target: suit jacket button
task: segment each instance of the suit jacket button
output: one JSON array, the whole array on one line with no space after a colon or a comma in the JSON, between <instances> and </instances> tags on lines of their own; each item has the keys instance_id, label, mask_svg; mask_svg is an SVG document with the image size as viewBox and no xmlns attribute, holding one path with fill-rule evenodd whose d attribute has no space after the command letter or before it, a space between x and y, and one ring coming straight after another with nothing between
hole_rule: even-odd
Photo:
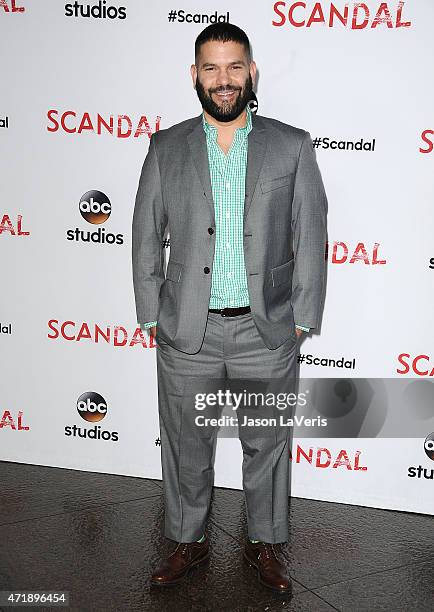
<instances>
[{"instance_id":1,"label":"suit jacket button","mask_svg":"<svg viewBox=\"0 0 434 612\"><path fill-rule=\"evenodd\" d=\"M204 266L204 273L207 274L210 272L210 268L206 266L205 268Z\"/></svg>"},{"instance_id":2,"label":"suit jacket button","mask_svg":"<svg viewBox=\"0 0 434 612\"><path fill-rule=\"evenodd\" d=\"M208 228L208 232L211 236L214 232L214 229L211 227Z\"/></svg>"}]
</instances>

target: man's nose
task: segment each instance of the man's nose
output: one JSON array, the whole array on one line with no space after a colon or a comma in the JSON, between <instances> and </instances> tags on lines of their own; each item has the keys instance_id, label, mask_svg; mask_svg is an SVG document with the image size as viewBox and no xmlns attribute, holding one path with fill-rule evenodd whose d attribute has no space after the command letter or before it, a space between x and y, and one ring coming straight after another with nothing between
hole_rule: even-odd
<instances>
[{"instance_id":1,"label":"man's nose","mask_svg":"<svg viewBox=\"0 0 434 612\"><path fill-rule=\"evenodd\" d=\"M225 69L221 69L218 74L217 79L217 85L220 86L225 86L229 84L230 80L229 74L228 73Z\"/></svg>"}]
</instances>

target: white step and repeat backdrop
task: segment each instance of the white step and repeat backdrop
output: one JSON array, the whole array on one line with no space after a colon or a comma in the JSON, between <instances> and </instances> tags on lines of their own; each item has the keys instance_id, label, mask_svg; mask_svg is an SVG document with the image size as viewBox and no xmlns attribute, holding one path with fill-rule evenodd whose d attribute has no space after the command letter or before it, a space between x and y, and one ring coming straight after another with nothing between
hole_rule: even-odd
<instances>
[{"instance_id":1,"label":"white step and repeat backdrop","mask_svg":"<svg viewBox=\"0 0 434 612\"><path fill-rule=\"evenodd\" d=\"M0 414L0 458L4 460L154 478L161 478L156 376L156 349L146 332L139 330L135 316L131 269L131 221L140 171L151 134L202 112L189 75L196 35L210 22L225 19L242 27L250 37L259 71L256 112L310 131L329 199L328 282L321 334L311 334L300 346L300 377L313 380L314 401L310 413L345 425L348 437L310 437L307 430L296 432L291 460L293 496L387 508L434 513L434 338L432 313L434 266L434 36L434 3L430 0L378 2L227 2L112 0L66 3L59 0L0 0L1 89L0 108L1 201L0 242L2 281L0 320L1 371ZM241 488L241 451L238 439L219 438L216 462L216 485Z\"/></svg>"}]
</instances>

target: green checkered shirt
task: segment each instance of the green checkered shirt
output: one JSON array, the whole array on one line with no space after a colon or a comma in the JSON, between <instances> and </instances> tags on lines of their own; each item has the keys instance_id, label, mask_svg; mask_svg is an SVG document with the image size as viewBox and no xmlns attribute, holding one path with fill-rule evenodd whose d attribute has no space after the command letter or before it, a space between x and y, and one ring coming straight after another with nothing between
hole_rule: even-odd
<instances>
[{"instance_id":1,"label":"green checkered shirt","mask_svg":"<svg viewBox=\"0 0 434 612\"><path fill-rule=\"evenodd\" d=\"M250 107L246 106L247 121L244 127L236 129L231 146L226 155L217 143L218 129L206 121L204 112L201 117L206 137L211 182L215 211L216 237L214 258L212 272L209 308L239 307L249 305L249 294L244 259L243 234L243 223L248 144L248 135L252 128L252 119ZM146 328L157 324L154 321L142 325Z\"/></svg>"},{"instance_id":2,"label":"green checkered shirt","mask_svg":"<svg viewBox=\"0 0 434 612\"><path fill-rule=\"evenodd\" d=\"M247 107L247 117L246 126L236 129L230 149L226 155L217 143L218 129L206 121L204 113L202 119L205 132L208 152L210 173L215 212L216 230L215 252L212 271L211 292L209 307L214 308L237 307L249 305L249 294L244 259L243 236L243 222L248 142L248 135L252 128L251 110Z\"/></svg>"}]
</instances>

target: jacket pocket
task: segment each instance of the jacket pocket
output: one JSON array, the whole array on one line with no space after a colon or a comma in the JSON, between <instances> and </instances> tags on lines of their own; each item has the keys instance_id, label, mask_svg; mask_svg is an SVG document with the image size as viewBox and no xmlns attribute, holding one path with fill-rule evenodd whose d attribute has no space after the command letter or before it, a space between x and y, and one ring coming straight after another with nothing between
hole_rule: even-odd
<instances>
[{"instance_id":1,"label":"jacket pocket","mask_svg":"<svg viewBox=\"0 0 434 612\"><path fill-rule=\"evenodd\" d=\"M272 286L275 287L288 282L292 280L294 261L294 257L288 261L281 265L271 269L271 274Z\"/></svg>"},{"instance_id":2,"label":"jacket pocket","mask_svg":"<svg viewBox=\"0 0 434 612\"><path fill-rule=\"evenodd\" d=\"M286 175L264 180L261 181L261 189L262 193L266 193L275 189L281 188L282 187L289 186L295 173L291 173Z\"/></svg>"},{"instance_id":3,"label":"jacket pocket","mask_svg":"<svg viewBox=\"0 0 434 612\"><path fill-rule=\"evenodd\" d=\"M166 272L166 280L170 280L175 282L179 282L181 280L183 264L182 264L171 259L169 259Z\"/></svg>"}]
</instances>

